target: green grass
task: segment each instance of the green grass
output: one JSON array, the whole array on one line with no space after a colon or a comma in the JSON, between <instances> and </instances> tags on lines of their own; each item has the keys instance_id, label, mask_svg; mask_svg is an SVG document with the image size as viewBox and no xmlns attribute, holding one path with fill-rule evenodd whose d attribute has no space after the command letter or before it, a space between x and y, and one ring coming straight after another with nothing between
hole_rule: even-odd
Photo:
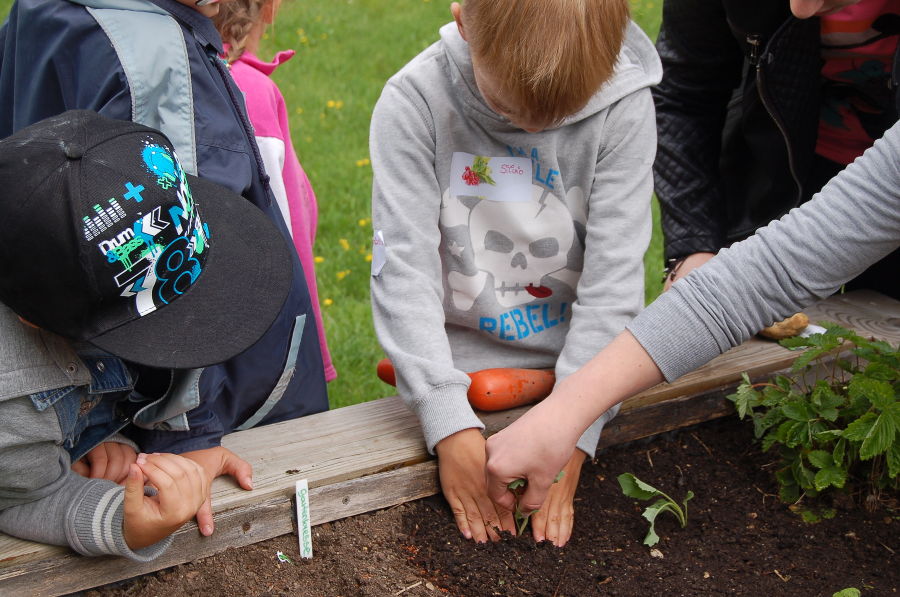
<instances>
[{"instance_id":1,"label":"green grass","mask_svg":"<svg viewBox=\"0 0 900 597\"><path fill-rule=\"evenodd\" d=\"M266 60L277 50L294 47L298 55L275 72L275 78L286 99L291 119L292 137L298 155L313 184L319 202L319 224L315 254L321 259L317 266L319 292L328 340L339 377L329 385L332 407L345 406L393 394L393 389L376 379L375 364L383 356L374 333L369 302L369 281L371 169L368 160L368 127L370 114L385 81L411 58L437 39L439 27L450 20L449 0L308 0L283 2L275 25L264 40L260 55ZM647 256L647 299L653 299L659 292L662 257L657 210L654 203L654 238ZM661 2L636 2L632 1L633 17L654 39L659 26ZM9 11L10 0L0 0L2 15Z\"/></svg>"}]
</instances>

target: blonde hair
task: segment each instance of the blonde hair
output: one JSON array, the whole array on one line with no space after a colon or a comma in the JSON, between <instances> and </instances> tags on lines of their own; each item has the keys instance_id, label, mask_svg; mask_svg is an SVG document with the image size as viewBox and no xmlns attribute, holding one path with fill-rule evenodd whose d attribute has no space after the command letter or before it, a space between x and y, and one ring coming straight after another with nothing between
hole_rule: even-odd
<instances>
[{"instance_id":1,"label":"blonde hair","mask_svg":"<svg viewBox=\"0 0 900 597\"><path fill-rule=\"evenodd\" d=\"M496 79L506 98L514 102L533 119L553 125L582 108L612 75L622 46L629 17L628 0L465 0L462 21L471 52L482 67L488 69Z\"/></svg>"},{"instance_id":2,"label":"blonde hair","mask_svg":"<svg viewBox=\"0 0 900 597\"><path fill-rule=\"evenodd\" d=\"M213 19L214 23L222 38L223 42L230 45L226 57L227 62L232 63L240 58L245 51L248 38L253 29L261 18L263 8L274 0L230 0L226 2L221 2L218 14Z\"/></svg>"}]
</instances>

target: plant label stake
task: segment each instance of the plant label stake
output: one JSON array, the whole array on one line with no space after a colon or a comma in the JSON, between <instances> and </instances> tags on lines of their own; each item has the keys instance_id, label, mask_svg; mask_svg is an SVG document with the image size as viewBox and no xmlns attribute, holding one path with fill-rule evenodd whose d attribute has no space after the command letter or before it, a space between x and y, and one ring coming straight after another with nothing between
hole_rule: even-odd
<instances>
[{"instance_id":1,"label":"plant label stake","mask_svg":"<svg viewBox=\"0 0 900 597\"><path fill-rule=\"evenodd\" d=\"M310 518L309 509L309 494L308 483L306 479L297 480L295 487L296 505L298 532L299 549L301 557L306 558L312 558L313 554Z\"/></svg>"}]
</instances>

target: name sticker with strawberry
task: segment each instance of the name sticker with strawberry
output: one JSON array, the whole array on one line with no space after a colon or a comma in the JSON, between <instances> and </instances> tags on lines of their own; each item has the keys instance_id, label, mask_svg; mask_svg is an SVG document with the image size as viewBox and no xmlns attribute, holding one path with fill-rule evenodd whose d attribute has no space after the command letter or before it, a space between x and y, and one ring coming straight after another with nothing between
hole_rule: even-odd
<instances>
[{"instance_id":1,"label":"name sticker with strawberry","mask_svg":"<svg viewBox=\"0 0 900 597\"><path fill-rule=\"evenodd\" d=\"M530 158L514 157L489 157L460 152L454 152L451 163L450 178L450 192L456 196L472 196L495 201L516 202L531 201L532 164Z\"/></svg>"}]
</instances>

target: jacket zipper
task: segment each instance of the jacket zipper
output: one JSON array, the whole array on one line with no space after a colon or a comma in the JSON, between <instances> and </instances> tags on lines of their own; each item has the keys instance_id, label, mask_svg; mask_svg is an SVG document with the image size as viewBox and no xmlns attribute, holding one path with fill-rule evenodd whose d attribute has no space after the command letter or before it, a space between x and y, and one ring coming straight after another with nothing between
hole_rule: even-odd
<instances>
[{"instance_id":1,"label":"jacket zipper","mask_svg":"<svg viewBox=\"0 0 900 597\"><path fill-rule=\"evenodd\" d=\"M756 83L758 92L763 105L783 137L787 150L789 171L797 189L794 207L800 204L802 196L802 185L796 172L794 152L784 124L775 112L765 84L765 76L762 66L761 40L759 34L748 34L746 40L750 48L749 62L756 70Z\"/></svg>"},{"instance_id":2,"label":"jacket zipper","mask_svg":"<svg viewBox=\"0 0 900 597\"><path fill-rule=\"evenodd\" d=\"M262 158L255 140L255 135L249 119L240 108L240 103L235 92L236 85L228 72L224 62L214 53L207 50L206 54L221 78L231 101L231 107L241 123L243 130L256 164L257 173L266 192L267 204L272 205L273 192L270 185L270 178L266 172Z\"/></svg>"}]
</instances>

